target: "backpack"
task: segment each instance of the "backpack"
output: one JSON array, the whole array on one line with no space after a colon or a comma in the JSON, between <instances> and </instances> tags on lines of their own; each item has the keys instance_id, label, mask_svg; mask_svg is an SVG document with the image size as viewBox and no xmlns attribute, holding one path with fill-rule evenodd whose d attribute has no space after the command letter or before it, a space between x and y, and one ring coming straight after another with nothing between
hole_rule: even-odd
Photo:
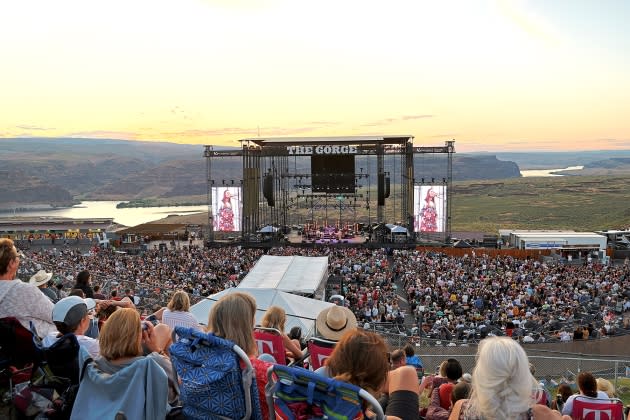
<instances>
[{"instance_id":1,"label":"backpack","mask_svg":"<svg viewBox=\"0 0 630 420\"><path fill-rule=\"evenodd\" d=\"M80 378L79 373L78 357L80 346L76 337L72 332L59 338L54 344L47 348L41 348L42 359L36 367L30 381L22 384L17 389L12 401L19 412L27 416L42 414L50 419L63 420L69 419L83 374L88 363L92 361L92 357L85 360Z\"/></svg>"},{"instance_id":2,"label":"backpack","mask_svg":"<svg viewBox=\"0 0 630 420\"><path fill-rule=\"evenodd\" d=\"M251 363L245 353L231 341L218 337L211 333L203 333L192 328L176 327L175 332L180 339L169 348L172 363L181 381L180 389L184 415L188 418L203 419L251 419L262 420L261 410L257 386Z\"/></svg>"}]
</instances>

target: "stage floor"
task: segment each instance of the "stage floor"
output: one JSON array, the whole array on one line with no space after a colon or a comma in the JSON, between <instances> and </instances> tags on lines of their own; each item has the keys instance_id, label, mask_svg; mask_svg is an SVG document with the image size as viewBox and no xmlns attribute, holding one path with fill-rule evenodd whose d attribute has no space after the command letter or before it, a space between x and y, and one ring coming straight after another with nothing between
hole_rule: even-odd
<instances>
[{"instance_id":1,"label":"stage floor","mask_svg":"<svg viewBox=\"0 0 630 420\"><path fill-rule=\"evenodd\" d=\"M341 240L335 239L306 239L306 237L297 233L298 232L293 231L287 235L288 242L297 244L304 243L311 243L322 244L326 245L329 244L331 245L347 243L352 244L362 244L367 241L364 235L356 235L350 238L345 238Z\"/></svg>"}]
</instances>

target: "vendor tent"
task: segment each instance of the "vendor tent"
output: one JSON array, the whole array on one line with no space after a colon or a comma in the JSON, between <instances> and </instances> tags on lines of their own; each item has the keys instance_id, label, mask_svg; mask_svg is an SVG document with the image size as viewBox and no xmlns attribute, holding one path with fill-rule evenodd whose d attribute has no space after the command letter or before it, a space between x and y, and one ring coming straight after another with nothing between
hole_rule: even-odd
<instances>
[{"instance_id":1,"label":"vendor tent","mask_svg":"<svg viewBox=\"0 0 630 420\"><path fill-rule=\"evenodd\" d=\"M240 284L238 288L250 288L277 289L286 292L303 295L309 295L319 299L323 298L324 290L328 276L328 257L277 256L266 255L261 257Z\"/></svg>"},{"instance_id":2,"label":"vendor tent","mask_svg":"<svg viewBox=\"0 0 630 420\"><path fill-rule=\"evenodd\" d=\"M319 312L335 304L331 303L283 292L275 289L249 289L240 287L227 289L210 296L194 305L190 307L190 312L194 315L200 324L207 325L209 312L218 299L225 295L237 292L245 292L250 294L255 298L257 303L256 324L260 324L266 310L271 306L280 306L285 310L287 317L285 328L287 333L293 326L300 326L304 337L311 335L314 330L315 321Z\"/></svg>"}]
</instances>

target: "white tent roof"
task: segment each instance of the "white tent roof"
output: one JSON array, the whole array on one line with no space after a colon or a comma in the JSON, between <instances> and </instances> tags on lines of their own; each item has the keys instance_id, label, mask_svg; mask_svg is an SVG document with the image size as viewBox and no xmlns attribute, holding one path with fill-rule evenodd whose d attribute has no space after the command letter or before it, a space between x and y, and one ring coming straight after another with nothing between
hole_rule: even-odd
<instances>
[{"instance_id":1,"label":"white tent roof","mask_svg":"<svg viewBox=\"0 0 630 420\"><path fill-rule=\"evenodd\" d=\"M391 224L387 224L385 225L389 230L390 228L391 233L407 233L407 229L401 226Z\"/></svg>"},{"instance_id":2,"label":"white tent roof","mask_svg":"<svg viewBox=\"0 0 630 420\"><path fill-rule=\"evenodd\" d=\"M261 257L240 284L238 288L251 288L274 289L292 293L318 295L318 291L323 292L328 274L328 257L277 256L266 255Z\"/></svg>"},{"instance_id":3,"label":"white tent roof","mask_svg":"<svg viewBox=\"0 0 630 420\"><path fill-rule=\"evenodd\" d=\"M190 307L190 311L196 318L200 324L207 325L209 312L211 308L218 299L227 294L238 292L246 292L255 297L257 303L256 324L260 324L261 321L267 308L274 305L282 307L285 311L287 316L287 321L285 327L287 333L293 326L300 326L304 337L311 335L314 330L315 320L320 311L335 304L292 294L273 289L250 289L238 287L240 288L231 288L210 296L196 304Z\"/></svg>"},{"instance_id":4,"label":"white tent roof","mask_svg":"<svg viewBox=\"0 0 630 420\"><path fill-rule=\"evenodd\" d=\"M259 230L258 233L274 233L278 231L279 229L279 228L269 225L267 225Z\"/></svg>"}]
</instances>

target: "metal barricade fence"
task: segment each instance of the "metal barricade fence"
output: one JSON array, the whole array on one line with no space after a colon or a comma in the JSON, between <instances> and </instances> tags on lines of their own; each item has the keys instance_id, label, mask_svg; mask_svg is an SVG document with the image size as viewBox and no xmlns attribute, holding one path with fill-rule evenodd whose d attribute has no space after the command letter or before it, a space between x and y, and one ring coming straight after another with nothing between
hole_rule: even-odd
<instances>
[{"instance_id":1,"label":"metal barricade fence","mask_svg":"<svg viewBox=\"0 0 630 420\"><path fill-rule=\"evenodd\" d=\"M630 378L630 359L625 357L616 358L612 356L600 357L592 355L585 355L524 348L535 370L534 376L549 390L555 390L558 384L563 383L574 384L580 371L589 371L597 378L601 377L609 380L619 389L619 378ZM425 374L434 374L442 361L451 358L457 359L461 364L464 372L471 373L474 367L477 348L477 343L453 342L421 338L414 341L403 334L397 334L375 331L384 338L390 349L401 348L411 342L414 346L416 354L422 359L425 369Z\"/></svg>"}]
</instances>

